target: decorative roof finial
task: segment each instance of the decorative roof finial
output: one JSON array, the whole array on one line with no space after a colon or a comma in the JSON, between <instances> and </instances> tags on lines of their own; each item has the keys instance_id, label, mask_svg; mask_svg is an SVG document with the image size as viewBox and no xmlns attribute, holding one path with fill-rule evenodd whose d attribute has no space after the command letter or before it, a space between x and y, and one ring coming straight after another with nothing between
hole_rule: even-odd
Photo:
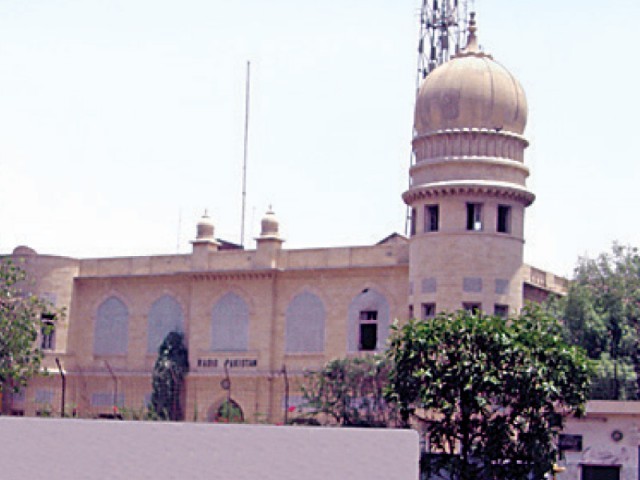
<instances>
[{"instance_id":1,"label":"decorative roof finial","mask_svg":"<svg viewBox=\"0 0 640 480\"><path fill-rule=\"evenodd\" d=\"M468 37L467 44L464 50L467 53L479 53L480 51L478 43L477 34L476 36L477 29L475 17L476 13L471 11L470 16L468 31Z\"/></svg>"}]
</instances>

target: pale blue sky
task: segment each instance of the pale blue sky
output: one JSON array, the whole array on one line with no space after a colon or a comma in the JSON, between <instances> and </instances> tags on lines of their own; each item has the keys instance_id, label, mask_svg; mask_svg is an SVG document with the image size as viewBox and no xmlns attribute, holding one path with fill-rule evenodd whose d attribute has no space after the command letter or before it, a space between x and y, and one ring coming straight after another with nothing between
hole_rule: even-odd
<instances>
[{"instance_id":1,"label":"pale blue sky","mask_svg":"<svg viewBox=\"0 0 640 480\"><path fill-rule=\"evenodd\" d=\"M9 252L20 243L44 253L85 257L157 254L189 251L198 216L208 207L216 226L216 236L239 242L245 63L252 61L252 89L247 212L247 246L252 248L260 217L272 202L289 248L369 244L404 228L405 208L400 196L407 184L415 76L419 0L296 0L193 0L180 2L164 0L0 0L0 252ZM640 98L636 32L640 23L640 4L633 2L476 0L481 45L519 78L527 93L530 112L526 136L532 141L525 158L532 172L528 185L539 197L527 213L526 261L568 275L579 255L607 250L613 240L640 245L636 205L640 205L640 169L635 146Z\"/></svg>"}]
</instances>

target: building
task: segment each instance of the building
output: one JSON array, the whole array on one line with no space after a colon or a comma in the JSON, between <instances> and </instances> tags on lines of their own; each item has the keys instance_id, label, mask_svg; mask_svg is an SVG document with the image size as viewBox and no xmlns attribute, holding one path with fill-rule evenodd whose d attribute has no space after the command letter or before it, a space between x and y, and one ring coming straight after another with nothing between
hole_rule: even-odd
<instances>
[{"instance_id":1,"label":"building","mask_svg":"<svg viewBox=\"0 0 640 480\"><path fill-rule=\"evenodd\" d=\"M215 238L214 223L205 215L198 225L192 254L119 258L74 259L39 254L25 246L14 249L13 258L24 265L32 280L31 289L67 310L67 318L56 323L55 333L42 338L49 377L35 379L26 391L12 398L11 410L15 414L33 415L61 410L63 379L65 408L84 416L112 416L114 406L139 409L148 403L151 390L151 373L159 345L168 331L184 331L191 368L186 381L184 416L191 421L216 421L225 402L232 402L247 421L281 422L287 409L301 404L299 385L305 370L316 368L334 358L383 351L392 321L404 321L411 316L427 318L442 310L479 309L502 316L518 311L526 300L537 300L566 288L566 280L523 264L524 210L535 200L525 183L529 172L524 163L527 104L519 82L489 55L479 50L474 19L470 20L468 47L427 76L417 99L413 145L416 160L409 173L412 184L402 197L413 213L410 238L394 233L375 245L294 250L285 249L279 233L279 223L271 209L265 215L255 249L247 250Z\"/></svg>"},{"instance_id":2,"label":"building","mask_svg":"<svg viewBox=\"0 0 640 480\"><path fill-rule=\"evenodd\" d=\"M640 403L625 401L588 401L585 416L581 418L569 417L559 439L563 456L558 464L566 470L558 475L559 480L580 478L586 480L630 480L637 479L640 473L639 451L640 435Z\"/></svg>"}]
</instances>

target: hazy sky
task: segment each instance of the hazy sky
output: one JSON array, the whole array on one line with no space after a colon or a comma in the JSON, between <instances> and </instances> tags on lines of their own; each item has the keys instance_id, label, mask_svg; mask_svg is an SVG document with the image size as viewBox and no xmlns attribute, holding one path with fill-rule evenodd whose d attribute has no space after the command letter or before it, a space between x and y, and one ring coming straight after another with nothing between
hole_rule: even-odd
<instances>
[{"instance_id":1,"label":"hazy sky","mask_svg":"<svg viewBox=\"0 0 640 480\"><path fill-rule=\"evenodd\" d=\"M371 244L404 227L405 208L400 195L407 188L418 37L418 0L182 0L0 0L0 253L25 243L42 253L84 257L159 254L189 251L198 217L208 207L219 237L239 243L246 61L251 60L251 103L246 246L253 248L259 220L272 203L289 248ZM527 92L529 111L527 163L531 169L529 185L538 198L527 211L525 261L567 275L580 255L606 251L614 240L640 245L638 129L640 108L639 61L637 53L640 1L543 0L531 1L477 0L480 44L519 79Z\"/></svg>"}]
</instances>

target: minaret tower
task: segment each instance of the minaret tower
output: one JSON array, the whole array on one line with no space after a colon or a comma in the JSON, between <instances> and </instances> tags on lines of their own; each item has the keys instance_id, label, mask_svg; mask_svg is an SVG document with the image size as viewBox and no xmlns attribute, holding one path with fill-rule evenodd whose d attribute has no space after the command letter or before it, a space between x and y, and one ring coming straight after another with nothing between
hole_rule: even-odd
<instances>
[{"instance_id":1,"label":"minaret tower","mask_svg":"<svg viewBox=\"0 0 640 480\"><path fill-rule=\"evenodd\" d=\"M524 209L532 203L535 197L525 186L529 171L524 164L523 153L528 144L523 136L527 117L526 99L521 85L507 70L479 48L473 12L469 24L467 45L463 50L427 75L420 89L415 108L413 150L416 162L410 169L410 187L403 195L404 202L412 209L409 270L410 292L409 302L416 317L426 318L442 310L481 309L487 313L504 315L518 311L522 306L522 285L520 274L523 258Z\"/></svg>"}]
</instances>

